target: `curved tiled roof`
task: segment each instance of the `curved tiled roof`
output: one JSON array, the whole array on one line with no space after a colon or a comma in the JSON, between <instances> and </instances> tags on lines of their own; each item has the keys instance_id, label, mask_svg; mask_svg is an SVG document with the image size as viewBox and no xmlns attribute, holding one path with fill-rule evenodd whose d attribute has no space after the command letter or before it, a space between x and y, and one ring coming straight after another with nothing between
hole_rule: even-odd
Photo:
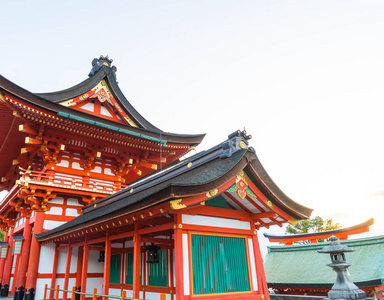
<instances>
[{"instance_id":1,"label":"curved tiled roof","mask_svg":"<svg viewBox=\"0 0 384 300\"><path fill-rule=\"evenodd\" d=\"M332 268L325 266L331 262L329 255L325 255L317 252L317 251L330 244L324 241L323 243L287 246L272 246L268 247L268 252L264 262L264 268L268 285L270 287L331 287L335 281L336 275ZM384 280L384 236L366 238L340 241L340 243L356 250L355 252L350 252L346 254L346 262L352 265L349 269L351 280L360 287L375 285L381 285Z\"/></svg>"},{"instance_id":2,"label":"curved tiled roof","mask_svg":"<svg viewBox=\"0 0 384 300\"><path fill-rule=\"evenodd\" d=\"M84 214L69 222L52 230L36 235L39 241L45 240L55 235L86 226L90 226L102 222L103 218L112 219L117 218L173 199L189 197L205 193L224 184L232 178L239 172L244 169L265 187L265 195L275 204L282 207L284 211L298 219L309 218L312 210L295 202L284 194L270 178L262 167L253 148L243 149L238 149L228 156L225 151L224 146L229 142L227 141L166 169L158 172L146 179L132 184L122 191L98 201L96 206L89 206L83 209Z\"/></svg>"},{"instance_id":3,"label":"curved tiled roof","mask_svg":"<svg viewBox=\"0 0 384 300\"><path fill-rule=\"evenodd\" d=\"M103 66L96 74L79 84L66 90L50 93L33 93L22 88L0 75L0 92L5 91L18 97L33 105L55 113L60 113L64 116L69 115L80 120L86 120L90 123L101 123L111 127L115 127L121 129L128 129L136 133L146 135L155 138L159 138L168 142L180 143L184 143L192 145L198 145L203 139L206 134L179 134L164 132L154 126L138 113L125 97L118 86L111 68ZM76 97L90 90L103 79L106 80L113 92L120 101L121 106L130 117L139 124L141 128L132 127L128 125L122 124L83 112L58 104L63 101Z\"/></svg>"}]
</instances>

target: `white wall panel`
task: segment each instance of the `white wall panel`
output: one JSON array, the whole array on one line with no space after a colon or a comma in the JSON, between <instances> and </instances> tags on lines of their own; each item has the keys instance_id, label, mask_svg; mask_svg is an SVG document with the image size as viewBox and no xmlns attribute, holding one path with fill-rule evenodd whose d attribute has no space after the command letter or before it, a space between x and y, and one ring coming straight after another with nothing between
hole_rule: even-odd
<instances>
[{"instance_id":1,"label":"white wall panel","mask_svg":"<svg viewBox=\"0 0 384 300\"><path fill-rule=\"evenodd\" d=\"M190 282L189 263L189 241L188 234L184 234L184 232L182 236L183 248L182 250L183 254L183 265L184 285L184 295L190 295Z\"/></svg>"},{"instance_id":2,"label":"white wall panel","mask_svg":"<svg viewBox=\"0 0 384 300\"><path fill-rule=\"evenodd\" d=\"M41 245L40 256L38 271L38 273L51 274L52 272L53 267L51 261L52 263L54 261L55 245L56 244L50 243L48 244ZM51 263L43 263L45 262L49 262Z\"/></svg>"},{"instance_id":3,"label":"white wall panel","mask_svg":"<svg viewBox=\"0 0 384 300\"><path fill-rule=\"evenodd\" d=\"M61 249L63 250L59 250L58 261L57 269L57 273L65 273L66 264L67 252L68 252L67 249Z\"/></svg>"},{"instance_id":4,"label":"white wall panel","mask_svg":"<svg viewBox=\"0 0 384 300\"><path fill-rule=\"evenodd\" d=\"M62 207L60 207L52 206L48 212L48 214L53 215L59 215L61 216L63 212L63 211Z\"/></svg>"},{"instance_id":5,"label":"white wall panel","mask_svg":"<svg viewBox=\"0 0 384 300\"><path fill-rule=\"evenodd\" d=\"M99 251L94 250L90 250L89 252L88 261L88 273L103 273L104 271L104 263L100 262L98 262L99 256Z\"/></svg>"},{"instance_id":6,"label":"white wall panel","mask_svg":"<svg viewBox=\"0 0 384 300\"><path fill-rule=\"evenodd\" d=\"M67 223L63 221L57 221L45 220L44 223L43 228L46 229L50 230L55 228L61 225Z\"/></svg>"},{"instance_id":7,"label":"white wall panel","mask_svg":"<svg viewBox=\"0 0 384 300\"><path fill-rule=\"evenodd\" d=\"M78 211L76 210L78 209L71 208L67 208L65 211L65 215L67 216L71 216L75 217L79 215Z\"/></svg>"},{"instance_id":8,"label":"white wall panel","mask_svg":"<svg viewBox=\"0 0 384 300\"><path fill-rule=\"evenodd\" d=\"M248 222L223 218L213 217L194 215L184 215L183 213L182 218L182 223L187 224L204 226L219 227L224 228L239 229L250 230L250 223Z\"/></svg>"},{"instance_id":9,"label":"white wall panel","mask_svg":"<svg viewBox=\"0 0 384 300\"><path fill-rule=\"evenodd\" d=\"M45 279L39 278L37 279L35 295L35 299L43 299L44 297L44 292L45 284L48 284L48 287L50 287L51 281L51 279L43 278Z\"/></svg>"},{"instance_id":10,"label":"white wall panel","mask_svg":"<svg viewBox=\"0 0 384 300\"><path fill-rule=\"evenodd\" d=\"M86 292L89 293L93 294L93 288L97 288L97 293L98 293L102 294L103 278L87 278L86 288Z\"/></svg>"},{"instance_id":11,"label":"white wall panel","mask_svg":"<svg viewBox=\"0 0 384 300\"><path fill-rule=\"evenodd\" d=\"M80 248L76 247L73 247L72 249L71 262L70 273L76 273L77 271L77 266L78 250Z\"/></svg>"},{"instance_id":12,"label":"white wall panel","mask_svg":"<svg viewBox=\"0 0 384 300\"><path fill-rule=\"evenodd\" d=\"M258 290L257 277L256 269L255 258L253 247L253 241L250 237L248 240L249 255L250 259L251 272L253 285L253 289L254 291Z\"/></svg>"}]
</instances>

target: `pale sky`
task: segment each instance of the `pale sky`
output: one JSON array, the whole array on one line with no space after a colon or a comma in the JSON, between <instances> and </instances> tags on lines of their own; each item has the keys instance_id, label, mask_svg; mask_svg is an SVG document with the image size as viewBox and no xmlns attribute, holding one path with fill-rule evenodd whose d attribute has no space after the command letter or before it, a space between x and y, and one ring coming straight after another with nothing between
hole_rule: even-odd
<instances>
[{"instance_id":1,"label":"pale sky","mask_svg":"<svg viewBox=\"0 0 384 300\"><path fill-rule=\"evenodd\" d=\"M150 1L77 1L1 1L1 48L0 73L15 83L33 92L48 92L68 88L87 78L93 58L106 55L113 59L120 87L133 106L154 125L165 131L180 133L207 133L205 140L197 150L201 151L221 142L233 131L245 128L253 137L251 142L266 170L281 189L295 201L314 209L313 215L332 219L345 227L361 223L372 217L376 220L368 235L384 235L384 142L383 138L384 118L384 1L355 0L249 1L236 0ZM270 228L274 233L283 234L284 229Z\"/></svg>"}]
</instances>

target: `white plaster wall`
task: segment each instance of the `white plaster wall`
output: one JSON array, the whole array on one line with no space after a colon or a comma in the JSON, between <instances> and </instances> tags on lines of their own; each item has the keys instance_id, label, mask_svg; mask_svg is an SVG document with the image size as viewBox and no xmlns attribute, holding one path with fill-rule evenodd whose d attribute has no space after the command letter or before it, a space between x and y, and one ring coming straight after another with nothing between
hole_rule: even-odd
<instances>
[{"instance_id":1,"label":"white plaster wall","mask_svg":"<svg viewBox=\"0 0 384 300\"><path fill-rule=\"evenodd\" d=\"M67 222L61 221L57 221L45 220L44 223L43 228L46 229L50 230L55 228Z\"/></svg>"},{"instance_id":2,"label":"white plaster wall","mask_svg":"<svg viewBox=\"0 0 384 300\"><path fill-rule=\"evenodd\" d=\"M13 255L13 259L11 271L11 274L14 274L16 265L17 255ZM11 252L13 250L11 249L7 250Z\"/></svg>"},{"instance_id":3,"label":"white plaster wall","mask_svg":"<svg viewBox=\"0 0 384 300\"><path fill-rule=\"evenodd\" d=\"M123 248L123 243L113 243L115 244L111 244L111 248Z\"/></svg>"},{"instance_id":4,"label":"white plaster wall","mask_svg":"<svg viewBox=\"0 0 384 300\"><path fill-rule=\"evenodd\" d=\"M10 283L8 289L9 287L9 291L14 291L15 287L13 286L14 278L15 277L11 277L10 279Z\"/></svg>"},{"instance_id":5,"label":"white plaster wall","mask_svg":"<svg viewBox=\"0 0 384 300\"><path fill-rule=\"evenodd\" d=\"M94 250L90 250L89 252L88 261L88 273L103 273L104 271L104 263L98 262L99 256L99 251Z\"/></svg>"},{"instance_id":6,"label":"white plaster wall","mask_svg":"<svg viewBox=\"0 0 384 300\"><path fill-rule=\"evenodd\" d=\"M57 273L65 273L66 264L67 252L68 252L67 249L61 249L63 250L59 250L58 261L57 269Z\"/></svg>"},{"instance_id":7,"label":"white plaster wall","mask_svg":"<svg viewBox=\"0 0 384 300\"><path fill-rule=\"evenodd\" d=\"M54 259L55 248L55 244L51 243L42 245L41 246L39 261L38 273L51 274L53 268L52 263ZM43 263L45 262L51 262L49 263Z\"/></svg>"},{"instance_id":8,"label":"white plaster wall","mask_svg":"<svg viewBox=\"0 0 384 300\"><path fill-rule=\"evenodd\" d=\"M55 289L58 284L59 286L59 288L62 289L64 288L64 278L56 278L56 279L54 287ZM60 291L59 294L59 298L61 298L61 300L63 296L63 292ZM70 299L70 296L69 297Z\"/></svg>"},{"instance_id":9,"label":"white plaster wall","mask_svg":"<svg viewBox=\"0 0 384 300\"><path fill-rule=\"evenodd\" d=\"M78 199L74 198L67 198L67 205L78 206L84 206L80 204L79 205Z\"/></svg>"},{"instance_id":10,"label":"white plaster wall","mask_svg":"<svg viewBox=\"0 0 384 300\"><path fill-rule=\"evenodd\" d=\"M121 296L121 290L119 289L109 288L109 295L112 295ZM129 297L128 294L128 290L127 293L127 297Z\"/></svg>"},{"instance_id":11,"label":"white plaster wall","mask_svg":"<svg viewBox=\"0 0 384 300\"><path fill-rule=\"evenodd\" d=\"M50 287L51 279L46 279L38 278L37 281L36 285L35 298L36 300L40 300L44 298L44 292L45 284L48 284L48 287Z\"/></svg>"},{"instance_id":12,"label":"white plaster wall","mask_svg":"<svg viewBox=\"0 0 384 300\"><path fill-rule=\"evenodd\" d=\"M87 278L86 288L86 292L89 293L93 294L93 288L97 288L98 292L98 293L102 293L103 279L104 278Z\"/></svg>"},{"instance_id":13,"label":"white plaster wall","mask_svg":"<svg viewBox=\"0 0 384 300\"><path fill-rule=\"evenodd\" d=\"M183 267L184 287L184 295L190 295L190 288L189 284L190 282L189 263L189 241L188 234L183 233L182 235L183 253Z\"/></svg>"},{"instance_id":14,"label":"white plaster wall","mask_svg":"<svg viewBox=\"0 0 384 300\"><path fill-rule=\"evenodd\" d=\"M73 247L72 249L71 262L70 273L76 273L77 271L77 265L78 253L78 249L80 248L76 247Z\"/></svg>"},{"instance_id":15,"label":"white plaster wall","mask_svg":"<svg viewBox=\"0 0 384 300\"><path fill-rule=\"evenodd\" d=\"M50 200L49 203L56 204L63 204L64 202L64 198L59 196L60 197L56 197Z\"/></svg>"},{"instance_id":16,"label":"white plaster wall","mask_svg":"<svg viewBox=\"0 0 384 300\"><path fill-rule=\"evenodd\" d=\"M251 272L252 278L253 290L256 291L258 290L257 275L256 270L255 257L253 249L253 241L250 237L248 240L248 247L250 260Z\"/></svg>"},{"instance_id":17,"label":"white plaster wall","mask_svg":"<svg viewBox=\"0 0 384 300\"><path fill-rule=\"evenodd\" d=\"M75 286L76 286L76 278L69 278L68 283L68 290L72 290L72 287ZM72 294L68 294L68 298L70 298L70 295Z\"/></svg>"},{"instance_id":18,"label":"white plaster wall","mask_svg":"<svg viewBox=\"0 0 384 300\"><path fill-rule=\"evenodd\" d=\"M150 300L160 300L160 297L161 293L146 292L145 295L145 299ZM171 296L170 294L166 294L166 298L167 300L171 300Z\"/></svg>"},{"instance_id":19,"label":"white plaster wall","mask_svg":"<svg viewBox=\"0 0 384 300\"><path fill-rule=\"evenodd\" d=\"M67 208L65 211L65 215L67 216L71 216L75 217L79 215L78 211L76 210L78 209L71 208Z\"/></svg>"},{"instance_id":20,"label":"white plaster wall","mask_svg":"<svg viewBox=\"0 0 384 300\"><path fill-rule=\"evenodd\" d=\"M62 215L63 211L62 207L60 207L52 206L48 212L48 214L53 215Z\"/></svg>"},{"instance_id":21,"label":"white plaster wall","mask_svg":"<svg viewBox=\"0 0 384 300\"><path fill-rule=\"evenodd\" d=\"M205 226L218 227L225 228L238 229L251 230L250 223L248 222L223 218L213 217L204 216L192 215L184 215L183 213L182 218L182 223L187 224Z\"/></svg>"}]
</instances>

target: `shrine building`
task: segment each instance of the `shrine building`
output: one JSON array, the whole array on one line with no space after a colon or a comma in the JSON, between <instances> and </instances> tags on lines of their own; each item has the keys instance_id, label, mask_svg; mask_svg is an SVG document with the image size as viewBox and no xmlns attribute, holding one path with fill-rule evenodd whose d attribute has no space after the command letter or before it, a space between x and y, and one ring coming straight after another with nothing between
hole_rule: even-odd
<instances>
[{"instance_id":1,"label":"shrine building","mask_svg":"<svg viewBox=\"0 0 384 300\"><path fill-rule=\"evenodd\" d=\"M317 253L329 242L317 242L317 240L337 236L341 244L350 247L357 251L345 253L347 262L351 264L348 273L351 279L359 288L365 292L367 297L374 297L378 299L384 298L383 294L384 284L384 270L383 266L384 258L384 236L379 236L354 239L347 239L351 235L362 233L369 231L369 226L373 225L375 220L371 219L363 223L351 227L328 231L304 234L276 236L265 233L264 235L272 242L284 243L286 245L272 246L268 246L268 252L265 258L264 265L268 288L272 289L276 294L283 295L296 295L319 296L328 297L328 293L335 283L337 277L335 273L332 269L327 267L330 262L329 256ZM310 243L297 244L293 244L293 242L307 241Z\"/></svg>"},{"instance_id":2,"label":"shrine building","mask_svg":"<svg viewBox=\"0 0 384 300\"><path fill-rule=\"evenodd\" d=\"M282 192L265 171L249 141L251 137L244 131L235 131L224 141L216 146L184 159L180 159L201 142L205 135L174 134L162 131L149 122L135 110L122 93L116 80L116 69L109 58L102 56L93 60L89 78L73 87L62 91L47 93L30 93L0 75L0 170L1 182L0 189L9 192L0 203L0 229L5 232L5 239L0 245L0 277L1 297L12 295L15 300L54 299L54 291L44 287L54 288L59 285L62 290L55 298L66 300L72 298L72 287L77 292L76 299L90 299L94 288L100 295L126 295L135 299L217 299L229 298L268 300L269 294L257 237L258 229L309 218L312 210L293 201Z\"/></svg>"}]
</instances>

